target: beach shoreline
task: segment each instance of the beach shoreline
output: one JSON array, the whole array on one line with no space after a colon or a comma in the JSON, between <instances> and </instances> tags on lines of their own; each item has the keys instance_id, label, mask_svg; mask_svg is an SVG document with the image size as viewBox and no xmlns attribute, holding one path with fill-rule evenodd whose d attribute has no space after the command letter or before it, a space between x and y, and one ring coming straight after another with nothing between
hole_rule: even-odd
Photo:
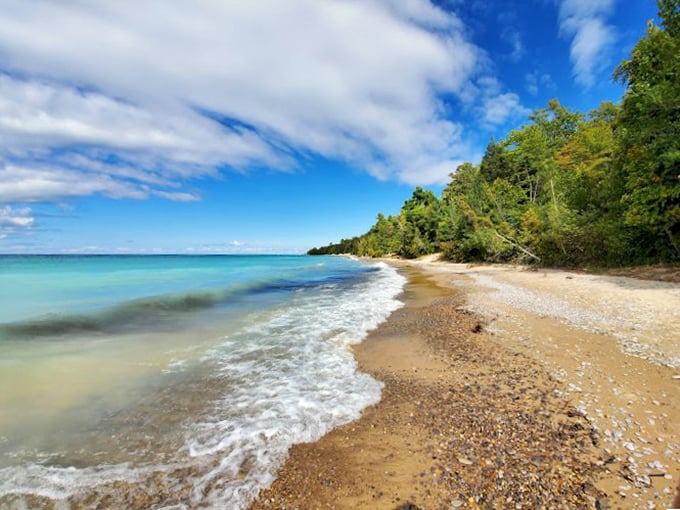
<instances>
[{"instance_id":1,"label":"beach shoreline","mask_svg":"<svg viewBox=\"0 0 680 510\"><path fill-rule=\"evenodd\" d=\"M410 278L403 295L404 305L354 349L360 368L385 384L382 402L365 410L360 419L330 432L316 443L295 445L272 487L261 492L251 508L425 508L532 507L667 508L680 471L678 439L678 382L673 332L675 304L680 292L677 284L551 271L543 273L504 266L472 266L424 261L389 261ZM637 321L632 326L621 318L623 306L620 299Z\"/></svg>"}]
</instances>

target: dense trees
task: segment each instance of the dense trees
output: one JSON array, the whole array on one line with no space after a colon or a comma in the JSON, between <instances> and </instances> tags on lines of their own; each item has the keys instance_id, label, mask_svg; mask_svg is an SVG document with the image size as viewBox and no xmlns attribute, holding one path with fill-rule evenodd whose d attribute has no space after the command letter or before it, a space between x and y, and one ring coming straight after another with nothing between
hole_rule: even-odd
<instances>
[{"instance_id":1,"label":"dense trees","mask_svg":"<svg viewBox=\"0 0 680 510\"><path fill-rule=\"evenodd\" d=\"M309 253L353 253L366 256L398 255L409 258L439 251L454 261L499 261L520 260L552 265L611 265L680 260L680 0L658 0L661 26L649 25L646 35L636 44L631 56L618 67L614 76L628 87L620 106L607 102L587 115L569 110L555 100L531 115L528 123L509 133L505 140L491 140L479 165L466 163L458 167L439 199L432 192L417 188L396 217L379 215L376 224L365 234Z\"/></svg>"},{"instance_id":2,"label":"dense trees","mask_svg":"<svg viewBox=\"0 0 680 510\"><path fill-rule=\"evenodd\" d=\"M617 68L614 76L628 86L622 105L619 121L620 135L620 155L625 181L626 190L623 199L627 206L626 215L627 224L641 227L656 235L657 250L671 249L676 257L680 256L680 0L659 0L659 15L662 21L662 28L650 23L646 34L633 49L632 56Z\"/></svg>"}]
</instances>

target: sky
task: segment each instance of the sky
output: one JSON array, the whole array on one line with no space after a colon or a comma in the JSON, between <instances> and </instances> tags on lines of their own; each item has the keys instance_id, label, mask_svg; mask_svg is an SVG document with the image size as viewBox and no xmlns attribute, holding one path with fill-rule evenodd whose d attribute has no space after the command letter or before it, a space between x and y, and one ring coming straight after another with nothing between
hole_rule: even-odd
<instances>
[{"instance_id":1,"label":"sky","mask_svg":"<svg viewBox=\"0 0 680 510\"><path fill-rule=\"evenodd\" d=\"M0 0L0 253L295 253L366 232L379 213L396 214L417 185L439 193L459 164L479 161L491 136L500 139L524 123L531 112L557 97L564 106L586 112L604 101L619 101L625 89L611 80L613 70L629 53L658 9L652 0L141 0Z\"/></svg>"}]
</instances>

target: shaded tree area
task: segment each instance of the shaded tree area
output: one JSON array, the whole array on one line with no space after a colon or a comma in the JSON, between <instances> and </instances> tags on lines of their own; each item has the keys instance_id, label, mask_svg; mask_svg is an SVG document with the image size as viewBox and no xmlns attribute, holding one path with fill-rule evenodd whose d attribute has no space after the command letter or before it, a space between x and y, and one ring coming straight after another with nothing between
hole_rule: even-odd
<instances>
[{"instance_id":1,"label":"shaded tree area","mask_svg":"<svg viewBox=\"0 0 680 510\"><path fill-rule=\"evenodd\" d=\"M453 261L527 262L563 266L589 265L608 266L680 261L680 0L658 0L661 27L650 22L646 34L637 43L629 59L619 65L613 76L628 87L620 104L606 102L587 114L566 109L556 98L530 116L528 122L499 141L491 140L479 165L460 164L439 197L418 187L396 216L379 215L371 229L361 236L335 244L310 250L309 254L348 253L369 257L391 255L411 258L438 252Z\"/></svg>"}]
</instances>

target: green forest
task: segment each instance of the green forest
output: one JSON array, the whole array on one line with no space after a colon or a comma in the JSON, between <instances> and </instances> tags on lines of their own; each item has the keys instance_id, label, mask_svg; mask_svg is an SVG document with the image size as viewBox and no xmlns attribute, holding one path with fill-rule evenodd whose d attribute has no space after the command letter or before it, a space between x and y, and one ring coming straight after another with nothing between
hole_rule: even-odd
<instances>
[{"instance_id":1,"label":"green forest","mask_svg":"<svg viewBox=\"0 0 680 510\"><path fill-rule=\"evenodd\" d=\"M630 57L617 67L612 77L627 88L619 105L607 101L588 114L567 109L556 98L530 116L526 124L510 132L504 140L490 140L480 164L463 163L452 174L440 197L427 190L417 187L396 216L378 215L376 223L362 235L307 252L312 255L347 253L371 257L393 255L410 258L438 252L451 261L521 262L557 266L615 266L680 261L680 0L658 0L660 25L650 22L645 35L637 42Z\"/></svg>"}]
</instances>

